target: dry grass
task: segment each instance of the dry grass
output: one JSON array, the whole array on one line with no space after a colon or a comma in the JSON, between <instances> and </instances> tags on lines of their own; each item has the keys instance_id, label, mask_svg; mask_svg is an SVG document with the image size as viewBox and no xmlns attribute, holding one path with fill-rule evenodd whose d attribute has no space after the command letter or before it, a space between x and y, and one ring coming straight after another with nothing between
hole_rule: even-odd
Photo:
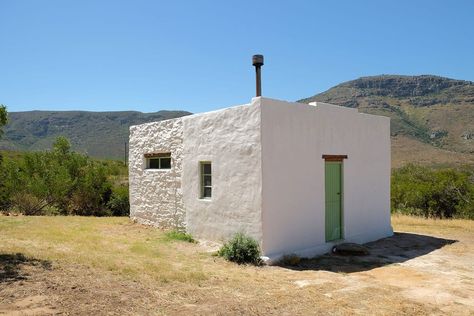
<instances>
[{"instance_id":1,"label":"dry grass","mask_svg":"<svg viewBox=\"0 0 474 316\"><path fill-rule=\"evenodd\" d=\"M462 219L445 219L425 218L398 214L394 214L392 217L392 225L396 231L414 232L438 235L446 235L453 236L459 234L474 234L474 221Z\"/></svg>"},{"instance_id":2,"label":"dry grass","mask_svg":"<svg viewBox=\"0 0 474 316\"><path fill-rule=\"evenodd\" d=\"M188 256L185 252L177 251L170 244L172 240L163 231L131 223L127 218L59 217L31 217L19 216L17 217L0 217L0 229L4 234L2 252L7 253L22 253L30 257L70 264L79 264L114 272L126 277L136 278L137 276L144 275L151 280L161 282L167 282L175 280L184 281L198 281L206 278L199 264L182 269L178 263L185 261Z\"/></svg>"},{"instance_id":3,"label":"dry grass","mask_svg":"<svg viewBox=\"0 0 474 316\"><path fill-rule=\"evenodd\" d=\"M393 221L395 229L415 232L454 238L460 241L451 245L428 248L423 243L431 237L412 239L410 234L372 245L379 255L387 255L387 259L381 260L377 256L351 262L347 257L342 258L334 257L329 270L322 265L287 267L265 267L239 266L214 257L199 245L170 239L160 230L131 223L127 218L47 217L0 217L0 312L36 314L66 313L73 314L217 314L334 315L371 314L392 315L441 314L445 313L466 314L474 312L474 306L468 304L474 296L472 263L474 251L472 243L472 221L434 221L395 215ZM402 256L394 259L387 254L394 243ZM358 267L351 272L332 272L332 268L349 266ZM448 269L451 274L445 278L437 273L437 269ZM464 249L464 256L450 257L457 253L451 250ZM420 290L416 293L426 293L426 298L409 292L415 288ZM441 299L432 293L430 288L446 295ZM406 248L415 248L424 252L418 254ZM430 271L425 271L425 263L431 264ZM439 282L442 289L436 287Z\"/></svg>"}]
</instances>

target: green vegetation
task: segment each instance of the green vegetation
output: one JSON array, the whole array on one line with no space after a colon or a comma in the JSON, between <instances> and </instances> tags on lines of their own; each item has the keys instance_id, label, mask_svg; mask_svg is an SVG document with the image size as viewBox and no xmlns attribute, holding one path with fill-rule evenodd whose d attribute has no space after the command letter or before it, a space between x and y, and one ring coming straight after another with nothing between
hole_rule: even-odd
<instances>
[{"instance_id":1,"label":"green vegetation","mask_svg":"<svg viewBox=\"0 0 474 316\"><path fill-rule=\"evenodd\" d=\"M3 128L7 123L7 113L6 106L2 104L0 104L0 137L2 136L3 132Z\"/></svg>"},{"instance_id":2,"label":"green vegetation","mask_svg":"<svg viewBox=\"0 0 474 316\"><path fill-rule=\"evenodd\" d=\"M392 175L391 192L391 201L392 211L403 213L405 214L439 218L461 218L474 219L474 169L469 168L459 169L448 168L436 169L420 166L412 165L408 165L397 170L394 170Z\"/></svg>"},{"instance_id":3,"label":"green vegetation","mask_svg":"<svg viewBox=\"0 0 474 316\"><path fill-rule=\"evenodd\" d=\"M114 215L123 216L129 214L128 187L117 181L124 172L125 167L120 168L119 162L95 161L85 155L72 151L69 141L63 137L58 137L50 151L24 153L18 157L12 158L6 156L0 164L0 211L19 212L26 215L43 215L47 214L56 215L90 215L99 216Z\"/></svg>"},{"instance_id":4,"label":"green vegetation","mask_svg":"<svg viewBox=\"0 0 474 316\"><path fill-rule=\"evenodd\" d=\"M120 185L116 186L112 192L110 199L106 206L111 210L111 215L116 216L128 216L130 211L129 198L129 192L128 185Z\"/></svg>"},{"instance_id":5,"label":"green vegetation","mask_svg":"<svg viewBox=\"0 0 474 316\"><path fill-rule=\"evenodd\" d=\"M168 240L173 240L184 241L192 243L194 243L196 242L192 236L191 234L182 231L176 230L171 230L167 232L166 231L165 235Z\"/></svg>"},{"instance_id":6,"label":"green vegetation","mask_svg":"<svg viewBox=\"0 0 474 316\"><path fill-rule=\"evenodd\" d=\"M241 233L237 233L231 240L224 244L218 252L218 255L230 261L240 264L248 263L257 265L261 263L260 256L260 248L257 242L252 238Z\"/></svg>"}]
</instances>

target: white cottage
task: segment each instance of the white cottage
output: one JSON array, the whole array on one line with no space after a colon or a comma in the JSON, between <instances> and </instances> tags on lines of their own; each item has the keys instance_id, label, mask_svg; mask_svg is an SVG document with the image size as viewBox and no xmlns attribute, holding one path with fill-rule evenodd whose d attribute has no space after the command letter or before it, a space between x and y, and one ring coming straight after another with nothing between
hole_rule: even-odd
<instances>
[{"instance_id":1,"label":"white cottage","mask_svg":"<svg viewBox=\"0 0 474 316\"><path fill-rule=\"evenodd\" d=\"M259 242L264 255L272 259L291 252L303 256L312 256L327 252L334 245L343 241L363 243L392 235L390 216L390 118L360 113L355 109L317 102L310 105L280 101L257 96L249 104L163 121L130 127L130 144L129 167L131 218L141 223L153 225L182 227L197 238L222 242L239 232L250 235Z\"/></svg>"}]
</instances>

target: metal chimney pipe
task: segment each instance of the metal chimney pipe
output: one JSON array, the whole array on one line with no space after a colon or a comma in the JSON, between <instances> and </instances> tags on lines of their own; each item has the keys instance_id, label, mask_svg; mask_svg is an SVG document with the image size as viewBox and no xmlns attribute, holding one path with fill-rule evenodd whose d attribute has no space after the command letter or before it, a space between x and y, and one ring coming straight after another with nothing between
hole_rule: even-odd
<instances>
[{"instance_id":1,"label":"metal chimney pipe","mask_svg":"<svg viewBox=\"0 0 474 316\"><path fill-rule=\"evenodd\" d=\"M264 65L264 59L263 55L253 55L252 59L252 63L254 67L255 65L256 75L256 96L259 97L261 96L261 66Z\"/></svg>"}]
</instances>

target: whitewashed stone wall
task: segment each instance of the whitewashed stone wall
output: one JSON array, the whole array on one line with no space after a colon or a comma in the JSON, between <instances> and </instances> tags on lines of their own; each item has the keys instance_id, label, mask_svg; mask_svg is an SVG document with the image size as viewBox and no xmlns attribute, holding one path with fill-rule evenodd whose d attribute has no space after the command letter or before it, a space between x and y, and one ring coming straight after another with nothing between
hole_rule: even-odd
<instances>
[{"instance_id":1,"label":"whitewashed stone wall","mask_svg":"<svg viewBox=\"0 0 474 316\"><path fill-rule=\"evenodd\" d=\"M243 232L261 242L262 238L262 216L261 212L262 198L262 169L260 127L261 117L259 100L255 99L253 103L212 112L184 117L184 145L183 180L184 203L186 207L186 213L187 231L199 238L217 241L224 241L230 238L237 232ZM200 161L210 161L212 165L212 196L211 200L200 199L200 184L199 169Z\"/></svg>"},{"instance_id":2,"label":"whitewashed stone wall","mask_svg":"<svg viewBox=\"0 0 474 316\"><path fill-rule=\"evenodd\" d=\"M156 226L181 228L185 226L185 213L183 203L181 182L182 172L183 144L183 118L169 120L144 124L130 127L129 166L130 204L130 218L140 223ZM171 169L146 169L146 161L144 154L153 152L171 152Z\"/></svg>"}]
</instances>

